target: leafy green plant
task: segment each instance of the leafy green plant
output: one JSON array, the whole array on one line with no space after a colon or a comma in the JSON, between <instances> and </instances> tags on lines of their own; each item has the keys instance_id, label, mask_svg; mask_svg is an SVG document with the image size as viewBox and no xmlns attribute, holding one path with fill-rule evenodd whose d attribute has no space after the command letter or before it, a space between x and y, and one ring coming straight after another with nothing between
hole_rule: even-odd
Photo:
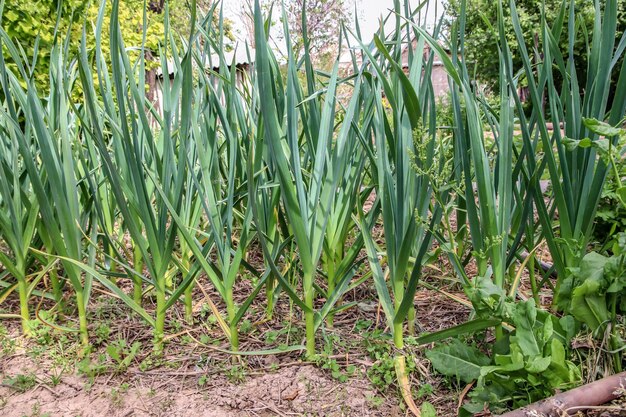
<instances>
[{"instance_id":1,"label":"leafy green plant","mask_svg":"<svg viewBox=\"0 0 626 417\"><path fill-rule=\"evenodd\" d=\"M174 296L184 289L187 314L191 311L191 292L195 274L201 271L206 273L226 303L226 323L216 314L218 322L229 337L233 351L239 350L239 324L253 300L262 288L269 274L262 275L252 267L248 269L258 279L251 294L238 306L234 299L235 285L253 236L251 225L252 221L252 211L247 201L247 164L241 162L248 159L248 148L242 145L245 139L252 135L251 120L243 116L246 96L237 86L237 71L233 68L229 69L223 53L224 45L219 43L215 46L221 64L221 77L216 82L205 74L200 78L195 95L206 101L206 106L196 106L190 115L192 122L189 134L193 140L188 144L190 155L186 161L190 175L187 193L197 193L195 200L187 199L183 205L183 216L173 215L179 225L180 239L189 255L183 259L191 266L191 252L196 260L201 253L204 258L212 250L216 250L216 262L200 262L200 268L184 268L184 278ZM209 220L202 245L192 232L199 221L201 216ZM195 213L191 222L185 220L188 211ZM219 99L221 94L229 104L224 106ZM217 35L221 34L223 28L219 26ZM208 35L206 41L213 42Z\"/></svg>"},{"instance_id":2,"label":"leafy green plant","mask_svg":"<svg viewBox=\"0 0 626 417\"><path fill-rule=\"evenodd\" d=\"M170 128L175 122L168 110L164 114L166 128L160 130L163 154L156 153L155 139L146 114L143 110L147 108L145 90L139 89L145 74L136 79L122 38L119 20L119 1L114 1L109 30L112 61L111 77L102 56L96 61L96 72L100 75L99 86L94 85L92 67L89 63L85 42L81 44L80 74L88 117L84 119L88 139L99 158L116 203L135 245L140 248L143 261L150 273L156 296L157 307L154 320L133 300L125 300L128 305L154 325L154 346L156 351L162 351L166 308L166 273L172 260L173 248L177 230L177 222L168 221L168 213L180 209L183 196L182 188L186 178L185 171L186 164L180 163L175 167L176 158L174 146L181 137L186 137L190 128L190 101L184 100L180 105L183 115L177 124L181 136L173 135ZM182 65L185 69L179 72L181 79L191 77L191 51L187 50ZM107 120L113 120L120 128L111 131L111 139L105 136ZM97 38L101 32L105 12L103 3L98 16ZM119 153L110 155L107 145L109 141L119 145ZM103 93L105 105L102 109L98 106L97 87ZM111 90L104 89L104 78L115 87ZM151 168L142 162L145 157L154 164ZM182 89L181 82L174 84L174 88ZM144 68L145 62L142 56L139 64ZM97 186L92 182L91 187L95 191ZM151 169L155 169L156 175L150 173ZM102 212L102 206L97 206L98 211ZM153 202L151 192L156 194ZM84 28L83 39L87 35ZM116 165L123 161L119 169ZM141 109L139 115L135 109ZM185 83L186 89L191 87Z\"/></svg>"},{"instance_id":3,"label":"leafy green plant","mask_svg":"<svg viewBox=\"0 0 626 417\"><path fill-rule=\"evenodd\" d=\"M600 243L602 249L610 250L611 246L615 243L615 237L620 233L626 232L626 209L620 202L620 198L617 191L620 186L616 180L614 175L610 174L604 186L604 189L598 207L595 220L594 233L594 240ZM625 165L621 164L619 174L622 178L626 177Z\"/></svg>"},{"instance_id":4,"label":"leafy green plant","mask_svg":"<svg viewBox=\"0 0 626 417\"><path fill-rule=\"evenodd\" d=\"M12 60L18 64L18 75L4 71L0 77L0 82L10 104L2 115L4 130L3 137L10 138L18 149L31 184L32 192L38 203L37 207L30 204L32 210L38 209L56 257L60 259L74 292L79 320L79 331L83 345L88 346L86 310L93 274L87 274L83 277L83 270L90 267L85 264L83 236L89 234L88 225L91 214L78 185L80 175L74 143L77 133L73 115L69 111L68 95L73 82L72 77L66 69L61 45L57 44L51 54L53 81L49 104L39 96L33 80L28 76L25 65L14 44L4 37L0 53L0 62L5 63L5 46ZM29 80L27 90L18 82L16 76ZM16 270L18 280L22 280L23 272ZM24 226L22 218L14 218ZM50 188L56 190L49 195ZM88 263L94 263L92 258Z\"/></svg>"},{"instance_id":5,"label":"leafy green plant","mask_svg":"<svg viewBox=\"0 0 626 417\"><path fill-rule=\"evenodd\" d=\"M128 383L123 383L117 388L112 388L110 392L110 393L111 402L117 407L122 407L124 402L123 395L128 392L129 388L129 387Z\"/></svg>"},{"instance_id":6,"label":"leafy green plant","mask_svg":"<svg viewBox=\"0 0 626 417\"><path fill-rule=\"evenodd\" d=\"M15 339L9 336L8 329L4 325L0 325L0 350L5 357L13 354L17 348L17 344Z\"/></svg>"},{"instance_id":7,"label":"leafy green plant","mask_svg":"<svg viewBox=\"0 0 626 417\"><path fill-rule=\"evenodd\" d=\"M382 393L390 386L397 385L397 377L394 359L394 352L391 344L392 338L389 334L384 333L379 329L372 331L367 331L363 333L363 340L362 344L369 357L374 363L367 369L366 374L371 383ZM416 368L413 357L409 355L406 362L406 368L407 376L411 374Z\"/></svg>"},{"instance_id":8,"label":"leafy green plant","mask_svg":"<svg viewBox=\"0 0 626 417\"><path fill-rule=\"evenodd\" d=\"M370 395L366 396L368 403L372 408L377 409L384 404L385 400L383 397L381 397L373 395Z\"/></svg>"},{"instance_id":9,"label":"leafy green plant","mask_svg":"<svg viewBox=\"0 0 626 417\"><path fill-rule=\"evenodd\" d=\"M624 359L621 353L626 345L624 339L620 336L619 317L626 313L626 234L619 233L612 256L604 256L595 252L591 252L584 256L579 267L570 269L570 274L565 280L561 288L560 307L588 327L598 339L608 338L613 358L613 367L619 373L624 367Z\"/></svg>"},{"instance_id":10,"label":"leafy green plant","mask_svg":"<svg viewBox=\"0 0 626 417\"><path fill-rule=\"evenodd\" d=\"M55 321L55 316L45 311L39 313L39 318L31 320L27 323L29 330L29 334L33 341L42 346L49 346L55 341L55 329L49 324Z\"/></svg>"},{"instance_id":11,"label":"leafy green plant","mask_svg":"<svg viewBox=\"0 0 626 417\"><path fill-rule=\"evenodd\" d=\"M451 79L451 98L454 111L454 129L455 151L459 157L462 174L463 210L467 213L459 218L468 220L473 256L477 264L477 277L467 277L463 263L454 247L454 235L450 230L448 240L439 239L446 249L456 272L480 319L490 318L480 312L493 301L481 295L472 297L470 293L483 285L496 287L514 297L520 281L509 272L524 233L536 184L524 180L525 172L533 169L533 165L515 155L528 153L530 149L528 142L523 142L521 149L514 149L515 91L510 64L510 52L507 45L503 43L499 56L500 80L500 110L494 113L488 104L473 88L466 62L447 56L440 45L428 36L429 43L439 54ZM452 43L463 51L465 39L466 2L462 1L461 20L452 35ZM496 340L501 341L505 335L501 325L496 325ZM504 42L504 24L501 15L498 24L501 42ZM484 124L490 127L493 136L493 145L486 138ZM494 155L491 148L498 148ZM533 295L537 286L533 284Z\"/></svg>"},{"instance_id":12,"label":"leafy green plant","mask_svg":"<svg viewBox=\"0 0 626 417\"><path fill-rule=\"evenodd\" d=\"M402 9L399 1L394 1L395 29L388 37L383 32L376 34L371 48L361 43L361 47L377 77L366 77L362 93L372 100L365 105L373 110L361 129L360 137L369 159L369 172L376 198L375 203L368 213L364 213L361 204L358 208L359 227L363 237L376 290L397 350L394 354L395 368L402 396L413 413L420 413L412 398L407 369L407 359L402 352L404 346L405 324L409 335L415 334L415 316L414 297L424 261L432 242L432 230L439 221L442 211L438 200L433 201L432 177L444 170L445 158L435 154L437 141L435 100L430 77L435 55L426 53L424 30L417 27L408 8ZM386 239L382 248L373 239L372 230L378 222L379 214ZM408 50L408 76L400 65L405 44L412 45ZM388 109L383 106L383 94L389 105Z\"/></svg>"},{"instance_id":13,"label":"leafy green plant","mask_svg":"<svg viewBox=\"0 0 626 417\"><path fill-rule=\"evenodd\" d=\"M438 52L453 82L452 95L455 111L457 147L461 154L465 185L467 212L473 247L478 264L478 277L467 279L462 263L457 257L450 257L476 312L477 319L448 330L452 332L474 332L487 325L491 319L512 324L516 328L512 334L520 335L519 317L511 317L512 305L518 307L526 303L511 304L503 302L507 296L516 297L521 274L509 275L510 266L515 259L524 235L533 246L526 248L530 253L537 242L534 236L533 205L538 215L541 235L550 249L557 275L555 306L560 306L558 298L568 294L559 289L568 276L570 269L579 265L591 236L593 218L605 177L612 165L597 150L609 146L611 142L598 139L600 135L616 136L616 132L601 132L584 118L606 116L609 122L615 124L622 120L626 109L622 97L610 102L607 94L612 73L619 74L618 84L626 83L625 66L617 67L624 49L615 46L616 1L607 1L603 15L597 10L592 43L588 43L593 62L587 74L587 88L581 100L564 101L563 97L579 97L580 88L572 48L581 35L579 27L573 24L576 14L573 2L562 2L558 18L551 27L542 19L541 51L544 58L539 67L532 64L514 0L509 1L511 21L529 85L532 108L531 116L527 117L517 89L513 87L520 81L511 64L511 51L508 44L503 1L498 4L498 19L501 109L498 118L489 117L497 147L494 164L488 154L480 121L479 105L466 68L455 56L448 58L442 48L431 38L428 43ZM452 44L454 50L465 51L466 1L461 1L462 13L453 31ZM494 354L502 354L500 348L509 336L503 326L497 325ZM521 148L512 148L515 117L519 120L522 137ZM545 172L549 176L551 187L548 200L538 182ZM569 48L567 57L556 41L563 34L567 34ZM589 139L566 140L559 127L548 133L549 117L554 127L562 124L566 137ZM531 270L533 297L537 298L538 285ZM539 143L544 151L542 157L538 159ZM453 334L445 330L438 335L448 337ZM546 386L553 388L556 381L546 381ZM556 78L566 80L557 88ZM616 97L623 93L623 88L616 88ZM562 375L564 383L575 382ZM568 322L567 333L571 333L573 326ZM568 26L563 23L569 11ZM558 222L552 221L558 211ZM528 320L534 316L527 310ZM426 336L422 340L435 340ZM548 314L542 311L537 317ZM440 239L445 246L450 244Z\"/></svg>"},{"instance_id":14,"label":"leafy green plant","mask_svg":"<svg viewBox=\"0 0 626 417\"><path fill-rule=\"evenodd\" d=\"M576 319L585 324L595 333L602 334L611 321L615 321L614 315L626 312L625 300L623 296L626 285L626 265L624 255L626 251L626 235L620 234L618 252L613 256L607 257L594 252L586 254L578 268L573 268L570 275L564 282L561 300L565 311L570 312Z\"/></svg>"},{"instance_id":15,"label":"leafy green plant","mask_svg":"<svg viewBox=\"0 0 626 417\"><path fill-rule=\"evenodd\" d=\"M506 347L500 346L500 352L489 357L475 347L466 344L455 338L451 343L438 345L426 354L435 369L442 374L456 378L460 382L469 383L477 380L476 386L470 394L470 402L464 405L464 415L472 415L483 410L486 403L493 412L501 412L508 408L516 408L553 394L555 389L561 389L573 386L581 381L580 370L568 359L566 347L569 339L563 327L569 322L538 311L532 299L526 302L512 303L504 303L505 320L516 328L509 337Z\"/></svg>"},{"instance_id":16,"label":"leafy green plant","mask_svg":"<svg viewBox=\"0 0 626 417\"><path fill-rule=\"evenodd\" d=\"M316 365L329 372L330 372L331 377L343 383L348 381L348 379L354 375L356 371L356 366L352 364L345 366L340 365L337 359L331 358L324 354L318 354L315 358Z\"/></svg>"},{"instance_id":17,"label":"leafy green plant","mask_svg":"<svg viewBox=\"0 0 626 417\"><path fill-rule=\"evenodd\" d=\"M0 235L10 250L12 257L0 250L0 263L5 267L17 282L0 292L0 299L6 297L17 286L20 302L20 314L22 322L22 330L25 335L29 335L28 321L30 320L29 302L30 294L35 286L28 281L27 272L30 262L29 250L36 234L37 218L39 213L37 200L34 194L28 192L29 188L28 181L23 181L22 176L25 172L24 164L20 162L19 146L16 138L12 131L13 126L8 126L0 121L0 130L9 140L0 142L0 170L2 174L0 178Z\"/></svg>"},{"instance_id":18,"label":"leafy green plant","mask_svg":"<svg viewBox=\"0 0 626 417\"><path fill-rule=\"evenodd\" d=\"M111 329L109 323L104 322L99 324L96 328L94 332L95 340L94 339L94 344L99 345L106 341L108 341L110 337L111 333Z\"/></svg>"},{"instance_id":19,"label":"leafy green plant","mask_svg":"<svg viewBox=\"0 0 626 417\"><path fill-rule=\"evenodd\" d=\"M247 374L244 366L240 364L231 366L224 371L225 375L230 382L238 384L244 382Z\"/></svg>"},{"instance_id":20,"label":"leafy green plant","mask_svg":"<svg viewBox=\"0 0 626 417\"><path fill-rule=\"evenodd\" d=\"M77 365L77 371L81 374L85 376L89 379L89 384L93 384L96 376L103 374L110 371L110 365L107 360L107 354L98 354L96 358L94 359L89 355L80 360Z\"/></svg>"},{"instance_id":21,"label":"leafy green plant","mask_svg":"<svg viewBox=\"0 0 626 417\"><path fill-rule=\"evenodd\" d=\"M107 345L106 350L108 356L112 359L116 366L116 371L121 372L127 369L136 357L141 347L141 343L137 341L129 346L127 341L123 339L120 339Z\"/></svg>"},{"instance_id":22,"label":"leafy green plant","mask_svg":"<svg viewBox=\"0 0 626 417\"><path fill-rule=\"evenodd\" d=\"M432 404L428 402L424 402L420 407L420 413L421 417L436 417L437 413L435 408Z\"/></svg>"}]
</instances>

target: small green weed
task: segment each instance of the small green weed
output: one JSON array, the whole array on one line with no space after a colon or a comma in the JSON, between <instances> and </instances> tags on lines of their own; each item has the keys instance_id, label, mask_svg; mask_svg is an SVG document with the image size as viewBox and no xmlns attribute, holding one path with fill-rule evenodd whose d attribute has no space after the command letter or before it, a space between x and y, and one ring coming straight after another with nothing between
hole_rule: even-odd
<instances>
[{"instance_id":1,"label":"small green weed","mask_svg":"<svg viewBox=\"0 0 626 417\"><path fill-rule=\"evenodd\" d=\"M119 408L123 406L124 402L124 400L123 395L128 392L128 391L130 387L128 383L122 383L119 388L112 388L110 394L112 403L117 407Z\"/></svg>"},{"instance_id":2,"label":"small green weed","mask_svg":"<svg viewBox=\"0 0 626 417\"><path fill-rule=\"evenodd\" d=\"M18 374L13 377L7 377L3 380L3 384L12 388L21 393L25 392L31 389L37 385L37 377L33 374Z\"/></svg>"},{"instance_id":3,"label":"small green weed","mask_svg":"<svg viewBox=\"0 0 626 417\"><path fill-rule=\"evenodd\" d=\"M103 322L99 324L94 333L95 337L94 344L96 345L100 345L109 340L111 333L111 329L108 322Z\"/></svg>"},{"instance_id":4,"label":"small green weed","mask_svg":"<svg viewBox=\"0 0 626 417\"><path fill-rule=\"evenodd\" d=\"M366 395L366 400L368 403L372 408L377 409L383 405L385 401L386 400L382 397L374 395Z\"/></svg>"},{"instance_id":5,"label":"small green weed","mask_svg":"<svg viewBox=\"0 0 626 417\"><path fill-rule=\"evenodd\" d=\"M237 384L241 383L245 380L246 376L246 371L243 365L234 365L224 371L225 375L230 382Z\"/></svg>"},{"instance_id":6,"label":"small green weed","mask_svg":"<svg viewBox=\"0 0 626 417\"><path fill-rule=\"evenodd\" d=\"M107 346L106 350L108 355L115 363L118 372L122 372L128 368L137 355L141 346L141 343L137 341L128 347L127 340L121 339Z\"/></svg>"},{"instance_id":7,"label":"small green weed","mask_svg":"<svg viewBox=\"0 0 626 417\"><path fill-rule=\"evenodd\" d=\"M369 357L375 362L367 371L367 376L370 381L379 391L383 392L387 390L389 386L394 386L396 383L396 375L390 335L382 332L379 328L371 332L363 332L365 348ZM415 363L412 357L409 355L406 360L407 371L409 374L415 370Z\"/></svg>"},{"instance_id":8,"label":"small green weed","mask_svg":"<svg viewBox=\"0 0 626 417\"><path fill-rule=\"evenodd\" d=\"M9 337L8 329L4 326L0 324L0 350L3 356L7 356L12 355L15 351L17 347L17 343L15 338Z\"/></svg>"}]
</instances>

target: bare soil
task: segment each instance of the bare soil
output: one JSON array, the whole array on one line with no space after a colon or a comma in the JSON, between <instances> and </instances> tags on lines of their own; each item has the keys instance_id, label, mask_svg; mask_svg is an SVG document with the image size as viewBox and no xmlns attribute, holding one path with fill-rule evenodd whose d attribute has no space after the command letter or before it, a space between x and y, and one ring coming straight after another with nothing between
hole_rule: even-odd
<instances>
[{"instance_id":1,"label":"bare soil","mask_svg":"<svg viewBox=\"0 0 626 417\"><path fill-rule=\"evenodd\" d=\"M390 400L373 408L370 398L375 396L375 390L364 379L356 379L344 384L335 381L313 366L296 364L271 372L250 376L240 384L231 383L222 376L210 377L202 388L197 385L197 375L201 372L160 372L144 373L131 369L122 376L113 377L107 376L99 377L91 385L84 377L73 375L62 376L60 382L55 387L45 383L49 378L48 372L25 355L16 355L3 362L2 372L3 376L35 375L40 383L22 394L9 386L0 386L1 415L8 417L35 416L78 416L85 417L108 416L117 417L140 416L203 416L208 417L313 415L336 416L403 416L398 406Z\"/></svg>"},{"instance_id":2,"label":"bare soil","mask_svg":"<svg viewBox=\"0 0 626 417\"><path fill-rule=\"evenodd\" d=\"M89 320L93 349L87 356L82 356L79 343L71 333L48 329L31 339L21 338L18 320L4 320L0 323L10 334L0 337L0 417L185 416L408 416L393 380L383 389L372 385L367 372L379 363L368 354L365 342L366 331L355 330L355 326L370 323L367 332L387 332L383 313L372 288L360 287L345 296L344 303L360 300L357 305L336 315L333 328L326 327L317 338L318 351L325 351L327 359L336 361L347 380L341 381L320 363L306 362L301 351L259 356L242 356L238 362L227 352L228 342L217 324L210 321L210 313L204 314L201 305L207 296L222 307L202 280L194 297L198 302L193 326L185 324L183 307L171 308L167 322L177 326L166 329L167 341L162 359L152 360L152 330L120 302L104 292L94 299L90 308L93 317ZM264 307L252 309L246 317L252 328L241 336L240 350L253 351L279 346L297 345L303 341L301 319L284 300L277 305L272 320L264 320ZM432 372L423 347L407 346L405 353L416 364L410 380L418 403L428 401L434 405L441 417L456 415L459 392L465 387L455 387ZM434 331L460 323L467 319L468 309L435 291L421 290L415 297L418 328L422 331ZM137 342L142 346L127 368L120 370L107 354L107 346L123 339L128 347ZM109 333L99 338L101 325L107 325ZM71 312L66 327L74 327ZM90 359L91 366L85 371L85 357ZM348 367L356 367L355 372L345 373ZM151 298L146 298L146 308L150 309ZM386 344L385 338L376 342Z\"/></svg>"}]
</instances>

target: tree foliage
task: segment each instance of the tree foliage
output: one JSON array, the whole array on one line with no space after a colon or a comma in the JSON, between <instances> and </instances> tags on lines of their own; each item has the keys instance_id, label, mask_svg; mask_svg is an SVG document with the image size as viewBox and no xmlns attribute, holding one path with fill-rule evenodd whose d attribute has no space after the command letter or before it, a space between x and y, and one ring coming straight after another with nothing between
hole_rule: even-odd
<instances>
[{"instance_id":1,"label":"tree foliage","mask_svg":"<svg viewBox=\"0 0 626 417\"><path fill-rule=\"evenodd\" d=\"M344 0L287 0L285 3L285 8L291 33L290 33L293 44L293 49L297 57L303 53L305 47L303 34L305 29L301 11L306 10L306 32L308 36L309 47L309 51L312 56L320 58L331 50L336 46L342 20L345 20L348 16L346 9L346 5Z\"/></svg>"},{"instance_id":2,"label":"tree foliage","mask_svg":"<svg viewBox=\"0 0 626 417\"><path fill-rule=\"evenodd\" d=\"M466 24L467 30L465 36L466 59L474 65L476 70L476 77L490 87L495 87L498 81L499 72L498 55L498 39L497 28L498 2L491 0L468 0L467 5ZM540 31L543 11L546 22L550 25L557 19L563 0L516 0L516 5L525 39L530 40L535 39L537 43L541 42L541 35ZM574 0L579 34L574 47L575 60L579 73L583 78L586 71L588 52L586 48L584 32L586 31L588 40L592 38L595 15L594 1L588 0ZM518 69L522 67L522 63L518 45L512 28L510 11L505 6L505 27L510 28L507 34L508 44L511 49L514 68ZM626 0L618 0L618 37L626 30ZM456 21L460 12L461 0L449 0L447 11L449 22ZM562 52L568 50L567 30L563 32L559 40ZM528 51L534 51L536 44L527 44ZM602 8L606 0L599 0ZM564 0L569 4L571 0Z\"/></svg>"},{"instance_id":3,"label":"tree foliage","mask_svg":"<svg viewBox=\"0 0 626 417\"><path fill-rule=\"evenodd\" d=\"M103 0L98 1L82 0L50 0L28 1L9 0L5 5L0 20L2 27L11 38L15 40L23 49L26 61L35 64L31 70L37 82L37 86L43 90L47 88L49 78L48 74L50 55L56 37L63 39L68 35L68 48L66 53L70 56L75 56L79 48L83 26L86 25L88 51L92 50L96 43L93 30ZM121 0L119 6L119 18L123 39L127 47L140 47L143 41L144 9L144 0ZM146 32L145 47L154 58L158 55L159 43L163 41L166 0L148 1L146 12ZM188 30L189 16L188 3L184 0L168 0L170 24L174 31L183 34ZM105 6L103 26L108 27L113 3L107 0ZM210 10L211 0L206 0L197 4L205 13ZM108 36L100 40L104 55L108 56ZM225 26L227 38L232 39L231 24ZM8 66L15 66L10 61ZM138 52L133 55L138 57ZM214 20L219 17L215 15Z\"/></svg>"}]
</instances>

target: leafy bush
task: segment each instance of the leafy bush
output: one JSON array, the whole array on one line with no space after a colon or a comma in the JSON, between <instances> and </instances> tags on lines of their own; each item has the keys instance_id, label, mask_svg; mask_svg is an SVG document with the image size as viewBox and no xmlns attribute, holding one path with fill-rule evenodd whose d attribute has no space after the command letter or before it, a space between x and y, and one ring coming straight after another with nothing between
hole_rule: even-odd
<instances>
[{"instance_id":1,"label":"leafy bush","mask_svg":"<svg viewBox=\"0 0 626 417\"><path fill-rule=\"evenodd\" d=\"M3 27L9 37L16 40L24 49L27 57L31 60L37 55L36 65L33 71L38 88L45 92L49 86L50 53L54 44L63 39L68 39L68 56L74 58L78 55L82 26L87 23L87 48L92 51L96 45L96 39L91 29L91 25L95 25L102 2L85 0L58 1L54 0L41 0L36 2L28 1L11 1L6 3L1 18ZM142 45L144 34L143 28L144 13L136 11L143 7L143 0L121 0L119 4L119 21L125 44L129 46L138 47ZM159 50L159 44L162 40L164 31L164 7L149 7L146 13L145 47L156 57ZM174 31L182 34L188 32L189 16L189 9L185 0L169 0L171 25ZM104 32L104 37L100 40L103 56L109 57L109 44L108 33ZM104 27L108 27L112 10L112 1L106 1ZM228 21L224 23L226 38L233 40L231 23ZM210 1L199 5L207 12L212 2ZM14 69L15 63L8 59L8 66ZM157 67L156 62L149 62L149 67ZM129 52L137 59L137 52ZM214 20L219 19L216 13Z\"/></svg>"},{"instance_id":2,"label":"leafy bush","mask_svg":"<svg viewBox=\"0 0 626 417\"><path fill-rule=\"evenodd\" d=\"M594 239L600 243L604 248L610 248L614 240L614 236L619 233L626 232L626 208L619 204L618 185L614 174L610 174L605 184L596 215L594 230ZM626 170L622 168L620 175L626 179Z\"/></svg>"},{"instance_id":3,"label":"leafy bush","mask_svg":"<svg viewBox=\"0 0 626 417\"><path fill-rule=\"evenodd\" d=\"M516 328L509 336L508 341L497 346L502 352L488 356L475 347L466 344L455 338L448 344L441 344L426 353L436 371L466 383L476 380L477 384L468 397L472 400L464 406L461 415L469 416L484 410L486 403L493 412L500 412L511 407L516 408L552 395L557 388L567 388L580 382L581 376L578 367L568 359L567 351L565 347L568 339L567 333L572 334L571 323L571 319L559 320L554 316L538 310L532 300L516 303L509 302L505 303L505 320Z\"/></svg>"},{"instance_id":4,"label":"leafy bush","mask_svg":"<svg viewBox=\"0 0 626 417\"><path fill-rule=\"evenodd\" d=\"M585 324L596 334L602 334L604 330L611 321L611 311L615 309L614 314L626 313L626 264L623 259L626 252L626 234L621 234L619 238L618 250L616 254L608 257L595 252L587 253L578 268L572 268L570 276L565 280L561 290L560 304L563 309L571 313L576 319Z\"/></svg>"}]
</instances>

